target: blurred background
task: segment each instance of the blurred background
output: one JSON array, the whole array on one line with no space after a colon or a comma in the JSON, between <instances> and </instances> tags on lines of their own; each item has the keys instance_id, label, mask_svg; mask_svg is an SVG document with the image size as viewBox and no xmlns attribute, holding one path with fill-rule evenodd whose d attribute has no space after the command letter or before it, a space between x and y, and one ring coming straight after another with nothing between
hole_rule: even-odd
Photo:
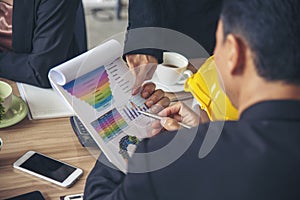
<instances>
[{"instance_id":1,"label":"blurred background","mask_svg":"<svg viewBox=\"0 0 300 200\"><path fill-rule=\"evenodd\" d=\"M83 2L85 12L87 33L88 47L90 49L98 45L109 38L117 34L123 34L127 27L127 23L128 15L127 11L128 7L128 0L82 0Z\"/></svg>"}]
</instances>

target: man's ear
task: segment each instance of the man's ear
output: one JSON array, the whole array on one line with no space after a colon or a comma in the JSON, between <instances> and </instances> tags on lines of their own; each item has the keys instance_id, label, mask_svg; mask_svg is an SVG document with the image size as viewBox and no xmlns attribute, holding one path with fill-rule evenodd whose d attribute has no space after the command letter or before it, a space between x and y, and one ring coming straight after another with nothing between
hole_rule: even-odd
<instances>
[{"instance_id":1,"label":"man's ear","mask_svg":"<svg viewBox=\"0 0 300 200\"><path fill-rule=\"evenodd\" d=\"M225 44L227 52L228 60L228 68L230 71L231 75L236 75L242 73L244 69L245 59L245 50L246 52L244 41L240 38L232 34L228 34L225 40Z\"/></svg>"}]
</instances>

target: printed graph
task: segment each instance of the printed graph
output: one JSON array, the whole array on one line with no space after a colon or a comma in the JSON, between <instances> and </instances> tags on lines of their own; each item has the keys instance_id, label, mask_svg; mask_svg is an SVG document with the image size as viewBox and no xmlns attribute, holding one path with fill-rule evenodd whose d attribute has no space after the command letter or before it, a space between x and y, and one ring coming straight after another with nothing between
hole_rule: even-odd
<instances>
[{"instance_id":1,"label":"printed graph","mask_svg":"<svg viewBox=\"0 0 300 200\"><path fill-rule=\"evenodd\" d=\"M147 111L148 109L146 105L145 104L145 99L139 96L132 96L129 100L129 101L122 109L125 114L131 121L135 119L141 115L139 112L140 111Z\"/></svg>"},{"instance_id":2,"label":"printed graph","mask_svg":"<svg viewBox=\"0 0 300 200\"><path fill-rule=\"evenodd\" d=\"M127 160L129 159L128 148L129 145L136 145L141 141L135 136L133 136L127 135L123 137L119 142L119 154L124 158L122 159L127 159Z\"/></svg>"},{"instance_id":3,"label":"printed graph","mask_svg":"<svg viewBox=\"0 0 300 200\"><path fill-rule=\"evenodd\" d=\"M64 89L68 91L71 95L76 97L92 106L92 107L98 111L100 111L108 107L111 103L113 99L112 91L111 90L108 75L103 65L102 67L101 67L82 76L68 83L64 86Z\"/></svg>"},{"instance_id":4,"label":"printed graph","mask_svg":"<svg viewBox=\"0 0 300 200\"><path fill-rule=\"evenodd\" d=\"M116 109L114 109L110 111L103 115L99 118L91 123L91 124L96 131L106 143L117 136L123 131L121 130L125 128L128 126L126 122L121 115Z\"/></svg>"}]
</instances>

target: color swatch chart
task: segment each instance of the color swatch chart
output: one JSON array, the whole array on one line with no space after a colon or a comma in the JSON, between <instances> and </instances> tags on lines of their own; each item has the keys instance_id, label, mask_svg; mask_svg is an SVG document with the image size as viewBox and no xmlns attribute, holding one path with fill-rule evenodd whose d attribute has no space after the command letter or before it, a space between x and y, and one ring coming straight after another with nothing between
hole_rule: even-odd
<instances>
[{"instance_id":1,"label":"color swatch chart","mask_svg":"<svg viewBox=\"0 0 300 200\"><path fill-rule=\"evenodd\" d=\"M148 109L146 105L145 104L145 99L144 99L140 96L132 96L129 100L126 106L125 104L124 107L122 109L124 113L131 121L135 119L141 115L139 112L140 111L147 111Z\"/></svg>"},{"instance_id":2,"label":"color swatch chart","mask_svg":"<svg viewBox=\"0 0 300 200\"><path fill-rule=\"evenodd\" d=\"M108 75L103 65L102 67L101 67L82 76L70 82L63 86L64 89L68 91L71 95L76 97L92 106L92 107L98 111L101 111L106 108L110 105L112 104L113 97L112 92L110 86Z\"/></svg>"},{"instance_id":3,"label":"color swatch chart","mask_svg":"<svg viewBox=\"0 0 300 200\"><path fill-rule=\"evenodd\" d=\"M116 109L114 109L110 111L103 115L99 118L91 123L91 124L96 131L106 143L117 136L123 131L121 130L125 128L128 126L126 122L121 115Z\"/></svg>"}]
</instances>

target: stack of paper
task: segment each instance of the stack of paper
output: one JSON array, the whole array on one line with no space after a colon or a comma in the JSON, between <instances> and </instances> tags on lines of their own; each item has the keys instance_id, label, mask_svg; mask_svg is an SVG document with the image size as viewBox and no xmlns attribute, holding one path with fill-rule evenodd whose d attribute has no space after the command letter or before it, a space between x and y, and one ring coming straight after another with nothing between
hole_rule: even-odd
<instances>
[{"instance_id":1,"label":"stack of paper","mask_svg":"<svg viewBox=\"0 0 300 200\"><path fill-rule=\"evenodd\" d=\"M22 83L17 83L18 88L22 98L27 104L29 108L29 119L38 119L55 118L72 116L73 114L72 108L70 108L58 94L52 89L46 89L40 88L26 84Z\"/></svg>"}]
</instances>

